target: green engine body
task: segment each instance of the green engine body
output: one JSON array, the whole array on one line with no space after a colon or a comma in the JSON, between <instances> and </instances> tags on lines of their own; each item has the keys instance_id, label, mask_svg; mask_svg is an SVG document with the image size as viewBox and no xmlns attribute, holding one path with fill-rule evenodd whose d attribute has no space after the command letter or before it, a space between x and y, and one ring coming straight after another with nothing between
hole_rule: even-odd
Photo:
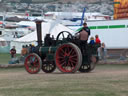
<instances>
[{"instance_id":1,"label":"green engine body","mask_svg":"<svg viewBox=\"0 0 128 96\"><path fill-rule=\"evenodd\" d=\"M41 56L46 57L44 58L48 61L54 61L55 57L55 55L56 51L59 46L60 45L56 46L44 46L40 47L39 52L41 55ZM97 48L101 45L97 44L92 45L88 44L87 47L86 53L81 55L83 56L82 59L83 57L83 61L81 62L86 63L87 63L87 58L88 60L89 56L93 56L92 55L98 58Z\"/></svg>"},{"instance_id":2,"label":"green engine body","mask_svg":"<svg viewBox=\"0 0 128 96\"><path fill-rule=\"evenodd\" d=\"M50 47L46 46L41 46L43 47L40 47L39 51L41 55L45 57L45 59L49 61L53 61L54 60L54 56L57 49L57 46L48 46Z\"/></svg>"}]
</instances>

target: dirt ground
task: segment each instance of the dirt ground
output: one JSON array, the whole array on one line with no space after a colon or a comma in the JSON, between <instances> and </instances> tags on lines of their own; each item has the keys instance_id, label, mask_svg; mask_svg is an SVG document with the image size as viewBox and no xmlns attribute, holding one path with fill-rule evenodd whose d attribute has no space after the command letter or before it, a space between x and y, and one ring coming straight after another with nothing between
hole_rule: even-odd
<instances>
[{"instance_id":1,"label":"dirt ground","mask_svg":"<svg viewBox=\"0 0 128 96\"><path fill-rule=\"evenodd\" d=\"M117 64L113 65L107 64L101 64L96 66L95 70L89 73L83 73L77 72L74 74L64 74L57 70L55 72L48 74L45 73L41 71L37 74L31 74L27 73L25 69L23 67L21 68L1 68L0 71L0 96L18 96L19 93L20 95L21 96L29 96L27 95L34 96L42 96L42 94L46 94L43 96L79 96L77 95L82 96L128 96L128 64Z\"/></svg>"},{"instance_id":2,"label":"dirt ground","mask_svg":"<svg viewBox=\"0 0 128 96\"><path fill-rule=\"evenodd\" d=\"M70 74L69 73L69 77L70 75L81 76L85 76L83 75L90 76L94 76L92 75L99 76L118 76L123 74L124 75L128 74L128 64L124 64L118 65L120 64L110 65L110 64L108 65L100 64L96 66L96 67L92 72L88 73L82 73L78 72ZM23 68L2 68L4 69L0 68L3 70L0 70L0 78L8 78L14 76L22 76L20 77L25 76L33 75L35 74L31 74L27 73L25 69ZM41 70L40 71L38 74L35 75L38 75L40 78L40 74L42 77L42 75L44 76L51 75L49 76L53 75L57 76L58 75L68 75L61 72L57 69L56 68L55 72L49 74L45 73Z\"/></svg>"}]
</instances>

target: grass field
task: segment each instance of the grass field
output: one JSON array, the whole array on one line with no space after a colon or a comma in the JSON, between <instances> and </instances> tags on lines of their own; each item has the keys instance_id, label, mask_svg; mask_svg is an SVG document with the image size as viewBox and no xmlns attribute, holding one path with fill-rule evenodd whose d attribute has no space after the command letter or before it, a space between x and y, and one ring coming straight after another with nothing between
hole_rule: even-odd
<instances>
[{"instance_id":1,"label":"grass field","mask_svg":"<svg viewBox=\"0 0 128 96\"><path fill-rule=\"evenodd\" d=\"M8 64L8 63L11 58L10 54L8 53L0 53L0 64Z\"/></svg>"},{"instance_id":2,"label":"grass field","mask_svg":"<svg viewBox=\"0 0 128 96\"><path fill-rule=\"evenodd\" d=\"M8 64L8 63L11 58L10 54L8 53L0 53L0 64ZM18 57L21 55L19 54L15 55Z\"/></svg>"},{"instance_id":3,"label":"grass field","mask_svg":"<svg viewBox=\"0 0 128 96\"><path fill-rule=\"evenodd\" d=\"M89 73L80 73L78 72L74 74L62 74L61 72L57 71L53 73L49 74L43 73L41 70L41 72L37 74L33 74L33 75L26 72L24 68L14 68L0 69L0 96L128 96L128 64L122 64L115 65L117 64L112 65L108 64L109 65L97 65L95 70L93 72Z\"/></svg>"}]
</instances>

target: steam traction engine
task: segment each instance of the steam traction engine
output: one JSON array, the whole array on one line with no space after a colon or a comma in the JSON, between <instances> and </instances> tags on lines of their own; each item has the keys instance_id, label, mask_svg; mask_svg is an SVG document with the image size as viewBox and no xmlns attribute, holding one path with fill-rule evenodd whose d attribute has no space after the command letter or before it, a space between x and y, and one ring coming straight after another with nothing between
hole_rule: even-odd
<instances>
[{"instance_id":1,"label":"steam traction engine","mask_svg":"<svg viewBox=\"0 0 128 96\"><path fill-rule=\"evenodd\" d=\"M42 43L41 26L41 21L36 21L37 31L38 42L38 46L36 46L35 51L31 53L26 57L24 65L27 72L33 74L37 73L42 69L45 73L49 73L53 72L56 68L57 67L61 72L66 73L73 73L77 71L84 72L88 72L92 71L95 67L97 60L98 62L97 47L98 49L99 45L91 45L87 44L85 49L82 50L81 46L79 44L79 40L72 36L73 35L66 31L64 31L60 32L57 36L56 40L52 39L50 36L50 34L47 34L44 40L44 43Z\"/></svg>"}]
</instances>

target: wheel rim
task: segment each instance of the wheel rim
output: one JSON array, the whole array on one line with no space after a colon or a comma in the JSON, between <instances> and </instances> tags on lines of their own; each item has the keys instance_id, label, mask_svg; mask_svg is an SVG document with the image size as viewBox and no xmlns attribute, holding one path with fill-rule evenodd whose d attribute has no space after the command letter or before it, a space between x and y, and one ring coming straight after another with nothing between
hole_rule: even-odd
<instances>
[{"instance_id":1,"label":"wheel rim","mask_svg":"<svg viewBox=\"0 0 128 96\"><path fill-rule=\"evenodd\" d=\"M43 62L42 66L42 70L46 73L50 73L54 71L56 68L56 66L54 62L53 61L49 62L51 61L45 61L47 62Z\"/></svg>"},{"instance_id":2,"label":"wheel rim","mask_svg":"<svg viewBox=\"0 0 128 96\"><path fill-rule=\"evenodd\" d=\"M91 59L90 57L91 62L89 63L88 61L88 64L82 64L79 70L81 72L89 72L93 70L95 68L96 62L97 61L95 56L91 56Z\"/></svg>"},{"instance_id":3,"label":"wheel rim","mask_svg":"<svg viewBox=\"0 0 128 96\"><path fill-rule=\"evenodd\" d=\"M72 44L64 44L62 45L57 49L56 54L56 64L59 70L65 73L69 73L77 71L77 70L80 65L78 64L80 64L79 61L81 61L79 54L77 50L77 48L73 47L76 45Z\"/></svg>"},{"instance_id":4,"label":"wheel rim","mask_svg":"<svg viewBox=\"0 0 128 96\"><path fill-rule=\"evenodd\" d=\"M90 64L82 64L79 70L81 72L87 72L91 71L91 67Z\"/></svg>"},{"instance_id":5,"label":"wheel rim","mask_svg":"<svg viewBox=\"0 0 128 96\"><path fill-rule=\"evenodd\" d=\"M42 63L40 58L37 54L33 53L31 54L30 54L26 57L25 62L24 64L27 71L28 72L32 74L38 73L40 71L41 65Z\"/></svg>"}]
</instances>

